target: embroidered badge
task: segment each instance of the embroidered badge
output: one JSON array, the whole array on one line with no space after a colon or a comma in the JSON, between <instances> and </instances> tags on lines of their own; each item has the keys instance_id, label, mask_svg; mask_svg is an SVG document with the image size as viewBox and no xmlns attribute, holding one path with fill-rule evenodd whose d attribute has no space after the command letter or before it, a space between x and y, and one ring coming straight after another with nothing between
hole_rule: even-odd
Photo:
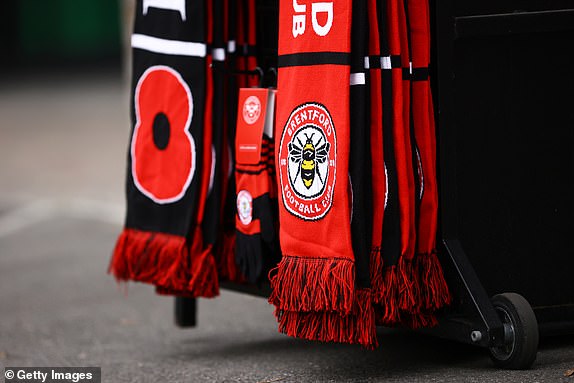
<instances>
[{"instance_id":1,"label":"embroidered badge","mask_svg":"<svg viewBox=\"0 0 574 383\"><path fill-rule=\"evenodd\" d=\"M252 218L252 197L250 193L246 190L242 190L238 192L236 203L237 207L237 211L240 221L245 225L251 224Z\"/></svg>"},{"instance_id":2,"label":"embroidered badge","mask_svg":"<svg viewBox=\"0 0 574 383\"><path fill-rule=\"evenodd\" d=\"M328 111L323 105L316 103L306 103L294 109L283 129L279 152L279 168L281 188L284 206L288 211L296 216L305 220L317 220L323 218L331 208L336 177L336 139L335 128L331 116Z\"/></svg>"}]
</instances>

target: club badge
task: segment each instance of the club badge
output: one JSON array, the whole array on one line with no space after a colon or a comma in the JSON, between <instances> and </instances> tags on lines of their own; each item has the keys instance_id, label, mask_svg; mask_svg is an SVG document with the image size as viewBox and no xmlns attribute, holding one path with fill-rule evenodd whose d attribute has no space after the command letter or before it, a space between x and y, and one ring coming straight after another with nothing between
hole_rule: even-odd
<instances>
[{"instance_id":1,"label":"club badge","mask_svg":"<svg viewBox=\"0 0 574 383\"><path fill-rule=\"evenodd\" d=\"M335 129L331 116L328 111L323 105L316 103L306 103L294 109L283 129L279 152L279 168L281 188L284 206L291 213L304 220L317 220L323 218L331 209L336 177L336 138Z\"/></svg>"},{"instance_id":2,"label":"club badge","mask_svg":"<svg viewBox=\"0 0 574 383\"><path fill-rule=\"evenodd\" d=\"M258 120L261 113L261 102L257 96L249 96L245 101L243 107L243 117L245 121L248 125L252 125Z\"/></svg>"},{"instance_id":3,"label":"club badge","mask_svg":"<svg viewBox=\"0 0 574 383\"><path fill-rule=\"evenodd\" d=\"M241 222L245 225L249 225L252 220L252 197L250 193L246 190L242 190L238 192L236 203L238 216Z\"/></svg>"}]
</instances>

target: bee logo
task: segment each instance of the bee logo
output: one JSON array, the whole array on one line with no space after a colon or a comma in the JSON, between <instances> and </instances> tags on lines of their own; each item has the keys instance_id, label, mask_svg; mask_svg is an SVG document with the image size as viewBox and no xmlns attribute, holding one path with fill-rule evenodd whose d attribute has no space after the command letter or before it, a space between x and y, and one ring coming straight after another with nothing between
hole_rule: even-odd
<instances>
[{"instance_id":1,"label":"bee logo","mask_svg":"<svg viewBox=\"0 0 574 383\"><path fill-rule=\"evenodd\" d=\"M321 218L330 210L334 190L336 169L336 142L335 131L332 119L328 111L323 105L316 103L307 103L295 108L284 127L279 150L279 163L280 179L283 196L283 202L288 211L302 219L309 220L316 220Z\"/></svg>"},{"instance_id":2,"label":"bee logo","mask_svg":"<svg viewBox=\"0 0 574 383\"><path fill-rule=\"evenodd\" d=\"M325 179L321 172L319 165L325 164L328 157L330 147L330 143L326 141L322 134L316 142L313 141L314 137L317 132L308 133L304 132L295 136L295 142L290 142L288 145L290 161L298 164L295 180L300 176L305 188L310 190L313 185L316 175L321 185L325 185ZM304 144L298 136L303 135L305 140ZM307 127L310 129L316 129L318 128Z\"/></svg>"}]
</instances>

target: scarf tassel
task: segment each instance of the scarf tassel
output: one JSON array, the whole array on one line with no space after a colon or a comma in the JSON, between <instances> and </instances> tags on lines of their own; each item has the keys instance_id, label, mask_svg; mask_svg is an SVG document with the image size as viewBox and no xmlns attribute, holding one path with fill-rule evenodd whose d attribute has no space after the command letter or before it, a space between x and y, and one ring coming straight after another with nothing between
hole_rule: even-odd
<instances>
[{"instance_id":1,"label":"scarf tassel","mask_svg":"<svg viewBox=\"0 0 574 383\"><path fill-rule=\"evenodd\" d=\"M217 269L215 260L213 256L213 250L211 244L203 250L202 231L198 226L194 231L194 239L189 248L189 258L191 261L187 269L186 279L186 283L184 287L179 289L167 288L161 282L156 285L156 293L163 295L172 295L184 297L195 298L199 297L210 298L217 296L219 293L219 281L217 275Z\"/></svg>"},{"instance_id":2,"label":"scarf tassel","mask_svg":"<svg viewBox=\"0 0 574 383\"><path fill-rule=\"evenodd\" d=\"M378 346L375 323L375 312L372 305L371 293L369 289L356 290L353 308L349 314L343 315L337 312L330 311L310 312L276 310L276 314L279 324L279 331L287 335L308 340L328 342L359 344L368 349L373 349Z\"/></svg>"},{"instance_id":3,"label":"scarf tassel","mask_svg":"<svg viewBox=\"0 0 574 383\"><path fill-rule=\"evenodd\" d=\"M449 290L439 261L435 252L431 252L430 254L417 255L415 260L417 264L421 281L421 301L424 310L434 311L450 304L452 299L451 295Z\"/></svg>"},{"instance_id":4,"label":"scarf tassel","mask_svg":"<svg viewBox=\"0 0 574 383\"><path fill-rule=\"evenodd\" d=\"M213 247L211 244L204 248L202 231L199 226L195 228L193 235L193 241L190 247L190 257L191 263L189 271L189 277L186 290L194 297L204 297L208 298L217 296L219 293L219 281L217 273L217 267L213 251Z\"/></svg>"},{"instance_id":5,"label":"scarf tassel","mask_svg":"<svg viewBox=\"0 0 574 383\"><path fill-rule=\"evenodd\" d=\"M132 280L147 283L155 284L163 288L179 290L185 288L187 283L186 272L188 265L188 251L185 238L179 236L128 229L124 229L118 239L108 270L119 281Z\"/></svg>"},{"instance_id":6,"label":"scarf tassel","mask_svg":"<svg viewBox=\"0 0 574 383\"><path fill-rule=\"evenodd\" d=\"M380 308L381 312L377 319L378 324L393 326L400 323L411 328L434 327L438 322L432 312L451 303L451 296L438 260L435 253L418 255L412 260L401 259L398 264L384 268L381 277L373 279L373 300L376 306ZM373 259L375 265L382 263Z\"/></svg>"},{"instance_id":7,"label":"scarf tassel","mask_svg":"<svg viewBox=\"0 0 574 383\"><path fill-rule=\"evenodd\" d=\"M184 237L161 233L157 233L128 229L124 229L117 242L108 270L119 281L125 281L132 280L156 285L158 293L194 297L213 297L219 294L219 288L215 261L211 253L211 248L201 249L201 241L194 241L190 249ZM196 229L195 238L201 234Z\"/></svg>"},{"instance_id":8,"label":"scarf tassel","mask_svg":"<svg viewBox=\"0 0 574 383\"><path fill-rule=\"evenodd\" d=\"M268 301L282 311L293 312L308 312L333 311L343 315L350 313L353 307L354 289L354 265L352 260L344 259L335 259L319 258L311 259L284 255L278 266L269 272L269 279L271 284L272 292Z\"/></svg>"}]
</instances>

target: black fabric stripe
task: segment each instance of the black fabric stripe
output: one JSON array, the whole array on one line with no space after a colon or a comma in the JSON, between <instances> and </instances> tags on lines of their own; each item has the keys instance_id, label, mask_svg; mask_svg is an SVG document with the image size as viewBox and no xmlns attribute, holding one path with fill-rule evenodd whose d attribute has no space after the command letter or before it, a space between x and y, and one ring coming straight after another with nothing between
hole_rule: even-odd
<instances>
[{"instance_id":1,"label":"black fabric stripe","mask_svg":"<svg viewBox=\"0 0 574 383\"><path fill-rule=\"evenodd\" d=\"M390 57L391 63L391 67L394 68L401 68L402 66L401 56L399 55L391 55Z\"/></svg>"},{"instance_id":2,"label":"black fabric stripe","mask_svg":"<svg viewBox=\"0 0 574 383\"><path fill-rule=\"evenodd\" d=\"M425 81L429 79L429 68L427 67L422 67L418 68L413 68L411 79L413 81Z\"/></svg>"},{"instance_id":3,"label":"black fabric stripe","mask_svg":"<svg viewBox=\"0 0 574 383\"><path fill-rule=\"evenodd\" d=\"M382 238L382 242L384 246L382 250L382 256L384 264L389 266L397 264L401 254L401 242L400 209L398 199L398 184L396 166L393 132L392 128L393 116L392 76L391 71L383 71L381 78L382 83L383 125L383 151L384 161L387 171L388 195L387 205L384 211L383 219Z\"/></svg>"},{"instance_id":4,"label":"black fabric stripe","mask_svg":"<svg viewBox=\"0 0 574 383\"><path fill-rule=\"evenodd\" d=\"M410 80L411 78L410 68L402 68L402 76L403 80Z\"/></svg>"},{"instance_id":5,"label":"black fabric stripe","mask_svg":"<svg viewBox=\"0 0 574 383\"><path fill-rule=\"evenodd\" d=\"M387 32L387 0L377 0L377 11L379 31L380 51L381 55L386 56L384 55L389 55L390 50L389 47Z\"/></svg>"},{"instance_id":6,"label":"black fabric stripe","mask_svg":"<svg viewBox=\"0 0 574 383\"><path fill-rule=\"evenodd\" d=\"M365 73L365 82L361 87L352 86L350 92L350 120L351 126L349 164L349 173L353 195L351 200L353 208L352 213L351 228L352 246L355 259L355 283L358 288L370 288L370 248L372 240L372 196L371 171L370 156L364 154L370 152L370 106L369 99L370 93L367 80L367 76ZM364 58L368 51L368 37L369 33L367 0L354 0L352 10L351 47L352 62L350 70L363 72Z\"/></svg>"},{"instance_id":7,"label":"black fabric stripe","mask_svg":"<svg viewBox=\"0 0 574 383\"><path fill-rule=\"evenodd\" d=\"M372 55L368 57L369 63L369 68L372 69L381 69L381 57L376 55L374 56Z\"/></svg>"},{"instance_id":8,"label":"black fabric stripe","mask_svg":"<svg viewBox=\"0 0 574 383\"><path fill-rule=\"evenodd\" d=\"M333 65L350 65L350 54L341 52L311 52L307 53L299 53L282 55L278 56L278 67L280 68L284 67L301 66L324 65L330 64Z\"/></svg>"}]
</instances>

